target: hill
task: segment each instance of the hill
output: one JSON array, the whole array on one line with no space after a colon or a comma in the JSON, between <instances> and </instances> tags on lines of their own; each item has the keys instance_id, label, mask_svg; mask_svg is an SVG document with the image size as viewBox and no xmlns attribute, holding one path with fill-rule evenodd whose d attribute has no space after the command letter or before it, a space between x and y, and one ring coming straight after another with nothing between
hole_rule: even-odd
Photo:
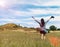
<instances>
[{"instance_id":1,"label":"hill","mask_svg":"<svg viewBox=\"0 0 60 47\"><path fill-rule=\"evenodd\" d=\"M10 29L10 30L19 28L21 27L13 23L8 23L0 26L0 30L5 30Z\"/></svg>"},{"instance_id":2,"label":"hill","mask_svg":"<svg viewBox=\"0 0 60 47\"><path fill-rule=\"evenodd\" d=\"M0 30L19 30L30 31L34 30L34 28L31 28L23 27L19 25L12 23L8 23L0 26Z\"/></svg>"}]
</instances>

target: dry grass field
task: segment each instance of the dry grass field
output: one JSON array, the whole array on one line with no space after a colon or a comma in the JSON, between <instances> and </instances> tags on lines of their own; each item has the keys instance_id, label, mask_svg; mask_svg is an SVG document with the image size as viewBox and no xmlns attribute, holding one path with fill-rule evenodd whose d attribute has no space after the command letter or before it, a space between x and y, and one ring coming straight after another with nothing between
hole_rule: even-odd
<instances>
[{"instance_id":1,"label":"dry grass field","mask_svg":"<svg viewBox=\"0 0 60 47\"><path fill-rule=\"evenodd\" d=\"M5 31L0 31L0 47L60 47L59 43L60 45L60 32L55 32L49 33L45 36L47 36L46 40L41 40L40 38L40 34L36 32L24 32L23 30L23 32L19 30L13 30L15 31L9 30Z\"/></svg>"}]
</instances>

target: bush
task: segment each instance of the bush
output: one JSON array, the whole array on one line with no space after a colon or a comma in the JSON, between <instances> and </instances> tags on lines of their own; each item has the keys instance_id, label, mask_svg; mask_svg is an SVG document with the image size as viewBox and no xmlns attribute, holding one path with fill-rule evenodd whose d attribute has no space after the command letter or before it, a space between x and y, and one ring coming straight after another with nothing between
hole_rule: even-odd
<instances>
[{"instance_id":1,"label":"bush","mask_svg":"<svg viewBox=\"0 0 60 47\"><path fill-rule=\"evenodd\" d=\"M53 25L48 28L53 31L57 29L54 25Z\"/></svg>"},{"instance_id":2,"label":"bush","mask_svg":"<svg viewBox=\"0 0 60 47\"><path fill-rule=\"evenodd\" d=\"M56 29L60 31L60 28Z\"/></svg>"}]
</instances>

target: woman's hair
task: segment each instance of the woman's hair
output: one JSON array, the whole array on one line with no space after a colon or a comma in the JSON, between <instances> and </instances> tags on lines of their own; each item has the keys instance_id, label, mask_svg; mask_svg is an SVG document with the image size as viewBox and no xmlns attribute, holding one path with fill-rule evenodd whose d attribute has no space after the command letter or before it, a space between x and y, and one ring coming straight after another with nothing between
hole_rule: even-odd
<instances>
[{"instance_id":1,"label":"woman's hair","mask_svg":"<svg viewBox=\"0 0 60 47\"><path fill-rule=\"evenodd\" d=\"M43 18L42 17L40 26L43 27L45 24L45 22Z\"/></svg>"}]
</instances>

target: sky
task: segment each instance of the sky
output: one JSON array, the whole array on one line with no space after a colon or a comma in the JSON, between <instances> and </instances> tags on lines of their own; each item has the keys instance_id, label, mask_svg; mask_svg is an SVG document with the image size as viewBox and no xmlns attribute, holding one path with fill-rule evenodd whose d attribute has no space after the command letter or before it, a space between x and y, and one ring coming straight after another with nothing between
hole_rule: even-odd
<instances>
[{"instance_id":1,"label":"sky","mask_svg":"<svg viewBox=\"0 0 60 47\"><path fill-rule=\"evenodd\" d=\"M39 27L39 24L34 21L34 19L32 19L32 16L34 16L36 20L37 19L39 22L41 18L44 18L45 22L46 21L52 16L56 17L55 18L50 20L46 25L46 28L48 28L52 25L54 25L58 28L60 28L59 23L60 25L60 0L0 0L0 25L2 25L8 23L12 23L19 24L24 27L35 27L33 28Z\"/></svg>"}]
</instances>

